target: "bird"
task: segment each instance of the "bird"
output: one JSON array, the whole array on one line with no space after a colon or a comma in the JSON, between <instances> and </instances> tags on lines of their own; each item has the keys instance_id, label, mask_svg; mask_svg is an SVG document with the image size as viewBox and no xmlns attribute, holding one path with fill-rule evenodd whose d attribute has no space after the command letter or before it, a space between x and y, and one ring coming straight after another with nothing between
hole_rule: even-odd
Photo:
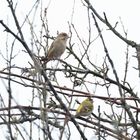
<instances>
[{"instance_id":1,"label":"bird","mask_svg":"<svg viewBox=\"0 0 140 140\"><path fill-rule=\"evenodd\" d=\"M89 97L85 99L79 106L76 111L75 117L84 116L89 116L92 112L94 108L93 103L93 101L91 97Z\"/></svg>"},{"instance_id":2,"label":"bird","mask_svg":"<svg viewBox=\"0 0 140 140\"><path fill-rule=\"evenodd\" d=\"M41 58L41 61L45 61L45 63L46 63L51 60L59 59L64 52L66 48L66 44L69 37L67 33L61 32L63 33L58 34L58 36L56 38L52 43L48 51L46 56Z\"/></svg>"}]
</instances>

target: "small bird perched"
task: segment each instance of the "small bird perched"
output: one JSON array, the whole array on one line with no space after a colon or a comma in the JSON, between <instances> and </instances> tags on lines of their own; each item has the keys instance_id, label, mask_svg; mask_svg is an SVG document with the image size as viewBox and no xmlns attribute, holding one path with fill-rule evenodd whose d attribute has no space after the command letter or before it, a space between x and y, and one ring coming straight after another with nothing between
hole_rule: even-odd
<instances>
[{"instance_id":1,"label":"small bird perched","mask_svg":"<svg viewBox=\"0 0 140 140\"><path fill-rule=\"evenodd\" d=\"M89 116L92 112L94 108L93 103L93 99L92 101L91 97L89 97L83 101L79 106L76 111L76 113L75 117L84 116Z\"/></svg>"},{"instance_id":2,"label":"small bird perched","mask_svg":"<svg viewBox=\"0 0 140 140\"><path fill-rule=\"evenodd\" d=\"M64 52L66 48L66 45L67 39L70 37L66 34L68 33L63 33L63 32L59 34L58 35L54 41L52 43L48 51L46 56L41 59L41 61L45 61L46 63L51 60L60 58L61 56Z\"/></svg>"}]
</instances>

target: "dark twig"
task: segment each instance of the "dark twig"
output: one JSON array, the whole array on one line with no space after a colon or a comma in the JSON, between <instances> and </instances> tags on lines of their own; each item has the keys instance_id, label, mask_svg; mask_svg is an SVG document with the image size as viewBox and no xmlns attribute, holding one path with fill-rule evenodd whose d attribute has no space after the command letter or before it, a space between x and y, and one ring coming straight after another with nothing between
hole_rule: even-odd
<instances>
[{"instance_id":1,"label":"dark twig","mask_svg":"<svg viewBox=\"0 0 140 140\"><path fill-rule=\"evenodd\" d=\"M9 27L5 25L2 20L0 20L0 24L4 25L2 26L5 27L6 31L13 35L24 47L28 53L29 55L32 59L35 65L35 67L40 74L42 74L42 77L43 75L45 81L48 85L53 93L55 97L59 102L64 110L65 110L67 115L70 117L72 122L73 122L80 134L83 139L83 140L87 140L87 139L82 131L80 127L73 117L70 113L66 106L62 101L60 97L58 95L53 86L46 75L45 71L44 70L40 65L38 61L36 59L31 51L25 41L21 39L14 33L8 28Z\"/></svg>"},{"instance_id":2,"label":"dark twig","mask_svg":"<svg viewBox=\"0 0 140 140\"><path fill-rule=\"evenodd\" d=\"M89 1L90 0L84 0L93 13L97 16L97 18L107 26L114 34L122 40L128 45L132 46L132 47L136 48L137 57L138 63L139 77L140 75L140 44L137 43L133 41L129 40L121 35L113 26L109 23L105 13L104 14L104 19L102 18L94 8Z\"/></svg>"},{"instance_id":3,"label":"dark twig","mask_svg":"<svg viewBox=\"0 0 140 140\"><path fill-rule=\"evenodd\" d=\"M122 100L121 101L123 106L127 113L133 124L133 128L137 131L137 135L140 140L140 133L139 129L137 125L137 123L134 118L132 112L131 112L129 107L124 98L123 99L124 96L122 92L122 91L120 83L119 78L115 69L114 63L113 62L110 56L104 41L103 37L101 33L101 31L99 27L95 17L93 13L92 16L95 22L95 24L100 35L101 40L103 44L105 52L110 63L113 70L114 75L115 75L116 80L118 84L118 87L120 95L122 98Z\"/></svg>"}]
</instances>

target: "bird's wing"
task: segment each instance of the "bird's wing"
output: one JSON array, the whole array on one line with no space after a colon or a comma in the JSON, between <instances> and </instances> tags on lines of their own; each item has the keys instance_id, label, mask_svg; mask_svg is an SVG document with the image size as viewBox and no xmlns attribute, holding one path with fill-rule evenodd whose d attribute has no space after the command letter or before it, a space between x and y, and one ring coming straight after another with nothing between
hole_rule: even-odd
<instances>
[{"instance_id":1,"label":"bird's wing","mask_svg":"<svg viewBox=\"0 0 140 140\"><path fill-rule=\"evenodd\" d=\"M53 50L54 46L53 43L54 45L54 41L53 41L48 51L47 55L49 55L52 50Z\"/></svg>"},{"instance_id":2,"label":"bird's wing","mask_svg":"<svg viewBox=\"0 0 140 140\"><path fill-rule=\"evenodd\" d=\"M84 104L83 104L79 106L77 110L77 114L82 113L88 112L89 108L89 106Z\"/></svg>"}]
</instances>

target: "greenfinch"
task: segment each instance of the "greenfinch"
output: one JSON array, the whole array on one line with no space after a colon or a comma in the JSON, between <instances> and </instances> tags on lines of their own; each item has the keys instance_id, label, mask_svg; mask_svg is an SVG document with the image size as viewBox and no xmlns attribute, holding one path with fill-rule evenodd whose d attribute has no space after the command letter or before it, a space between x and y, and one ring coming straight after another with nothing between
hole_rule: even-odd
<instances>
[{"instance_id":1,"label":"greenfinch","mask_svg":"<svg viewBox=\"0 0 140 140\"><path fill-rule=\"evenodd\" d=\"M94 108L93 103L93 99L92 101L91 97L89 97L83 101L79 106L76 111L76 113L75 117L84 116L89 116L92 112Z\"/></svg>"},{"instance_id":2,"label":"greenfinch","mask_svg":"<svg viewBox=\"0 0 140 140\"><path fill-rule=\"evenodd\" d=\"M64 52L66 48L67 39L70 37L67 35L68 34L63 32L59 34L58 35L54 41L52 43L48 51L46 56L44 58L43 56L41 60L47 62L51 60L58 59L59 59Z\"/></svg>"}]
</instances>

